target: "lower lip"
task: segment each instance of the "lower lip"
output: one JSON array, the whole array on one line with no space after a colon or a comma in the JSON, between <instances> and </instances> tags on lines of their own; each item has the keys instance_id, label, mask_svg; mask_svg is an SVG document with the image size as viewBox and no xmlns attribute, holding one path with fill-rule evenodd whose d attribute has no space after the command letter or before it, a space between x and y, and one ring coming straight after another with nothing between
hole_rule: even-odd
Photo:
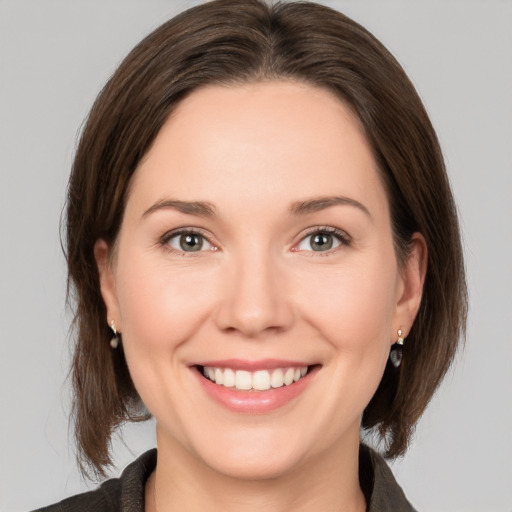
<instances>
[{"instance_id":1,"label":"lower lip","mask_svg":"<svg viewBox=\"0 0 512 512\"><path fill-rule=\"evenodd\" d=\"M196 374L202 387L211 398L229 410L240 413L246 413L259 414L273 411L284 406L300 395L310 383L311 379L318 368L314 367L301 379L287 386L285 385L278 388L273 388L263 391L257 391L253 390L245 391L218 385L206 378L195 367L193 370Z\"/></svg>"}]
</instances>

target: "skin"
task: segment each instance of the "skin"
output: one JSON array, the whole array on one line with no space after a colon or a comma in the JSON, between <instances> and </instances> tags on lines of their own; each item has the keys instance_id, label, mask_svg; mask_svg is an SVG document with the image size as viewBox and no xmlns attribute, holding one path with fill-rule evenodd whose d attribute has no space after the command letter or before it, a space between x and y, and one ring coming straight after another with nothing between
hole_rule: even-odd
<instances>
[{"instance_id":1,"label":"skin","mask_svg":"<svg viewBox=\"0 0 512 512\"><path fill-rule=\"evenodd\" d=\"M425 272L426 250L422 235L415 235L410 256L400 267L393 248L388 199L360 124L348 107L328 91L299 83L278 81L229 87L213 86L197 90L181 103L164 126L134 175L115 252L100 239L94 247L109 324L112 319L121 333L130 373L140 396L157 421L158 466L147 484L146 509L214 511L365 510L366 504L358 483L358 451L361 414L378 386L399 327L406 335L418 310ZM255 360L271 358L301 360L319 368L301 394L285 406L264 414L235 413L218 404L205 393L189 365L195 362L232 358ZM180 249L179 237L164 236L178 228L192 228L205 236L203 250L188 253ZM329 250L313 250L311 232L327 227L338 229L343 238L327 233L334 245ZM300 214L295 210L301 202L332 196L343 197L359 204L328 204ZM161 203L170 200L207 202L215 213L183 212Z\"/></svg>"}]
</instances>

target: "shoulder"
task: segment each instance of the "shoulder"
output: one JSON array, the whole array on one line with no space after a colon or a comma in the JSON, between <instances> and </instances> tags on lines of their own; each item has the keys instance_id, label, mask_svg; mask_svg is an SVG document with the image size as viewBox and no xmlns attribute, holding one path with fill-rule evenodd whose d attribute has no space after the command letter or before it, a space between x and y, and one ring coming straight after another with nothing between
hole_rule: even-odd
<instances>
[{"instance_id":1,"label":"shoulder","mask_svg":"<svg viewBox=\"0 0 512 512\"><path fill-rule=\"evenodd\" d=\"M34 512L111 512L122 510L128 512L144 512L144 497L145 484L156 465L156 448L143 454L125 469L120 478L109 479L94 490L73 496L53 505L38 509Z\"/></svg>"},{"instance_id":2,"label":"shoulder","mask_svg":"<svg viewBox=\"0 0 512 512\"><path fill-rule=\"evenodd\" d=\"M417 512L407 499L402 489L396 481L391 470L381 455L365 445L361 445L359 459L359 471L360 483L366 498L368 505L368 512Z\"/></svg>"},{"instance_id":3,"label":"shoulder","mask_svg":"<svg viewBox=\"0 0 512 512\"><path fill-rule=\"evenodd\" d=\"M119 500L120 494L120 479L115 478L104 482L100 487L95 490L79 494L68 498L56 504L38 509L34 512L67 512L90 511L107 512L120 510Z\"/></svg>"}]
</instances>

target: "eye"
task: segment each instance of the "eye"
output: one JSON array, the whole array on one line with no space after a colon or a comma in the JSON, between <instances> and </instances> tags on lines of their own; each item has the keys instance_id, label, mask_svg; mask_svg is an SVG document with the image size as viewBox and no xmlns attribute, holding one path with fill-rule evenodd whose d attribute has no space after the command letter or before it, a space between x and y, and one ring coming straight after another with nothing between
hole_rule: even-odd
<instances>
[{"instance_id":1,"label":"eye","mask_svg":"<svg viewBox=\"0 0 512 512\"><path fill-rule=\"evenodd\" d=\"M335 249L343 245L348 245L349 241L347 235L341 231L334 228L320 228L309 234L302 239L297 246L297 250L302 251L325 252Z\"/></svg>"},{"instance_id":2,"label":"eye","mask_svg":"<svg viewBox=\"0 0 512 512\"><path fill-rule=\"evenodd\" d=\"M213 250L214 248L202 234L192 231L182 231L184 232L175 233L167 237L163 242L171 248L181 252L195 252Z\"/></svg>"}]
</instances>

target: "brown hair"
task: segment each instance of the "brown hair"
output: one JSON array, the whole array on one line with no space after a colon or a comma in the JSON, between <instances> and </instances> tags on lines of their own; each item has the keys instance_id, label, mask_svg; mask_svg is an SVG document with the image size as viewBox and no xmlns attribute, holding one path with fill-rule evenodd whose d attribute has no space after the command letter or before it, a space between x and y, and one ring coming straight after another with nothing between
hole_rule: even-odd
<instances>
[{"instance_id":1,"label":"brown hair","mask_svg":"<svg viewBox=\"0 0 512 512\"><path fill-rule=\"evenodd\" d=\"M278 3L271 6L260 0L217 0L189 9L158 28L132 50L102 90L91 111L81 137L70 178L67 211L67 250L70 295L76 300L76 342L72 372L74 391L74 418L79 460L82 470L89 466L100 475L111 461L109 449L112 432L123 422L147 419L128 371L122 348L112 351L109 346L110 334L92 247L100 237L113 245L119 230L131 177L172 110L187 94L207 84L231 84L277 79L297 80L330 90L352 108L362 123L388 192L396 250L399 261L404 261L413 232L423 233L428 249L428 268L421 307L404 347L404 361L398 370L388 363L382 380L363 417L363 428L376 430L386 442L386 455L392 458L404 453L415 425L452 362L466 319L467 295L457 215L437 138L419 97L399 64L367 30L337 11L312 3Z\"/></svg>"}]
</instances>

